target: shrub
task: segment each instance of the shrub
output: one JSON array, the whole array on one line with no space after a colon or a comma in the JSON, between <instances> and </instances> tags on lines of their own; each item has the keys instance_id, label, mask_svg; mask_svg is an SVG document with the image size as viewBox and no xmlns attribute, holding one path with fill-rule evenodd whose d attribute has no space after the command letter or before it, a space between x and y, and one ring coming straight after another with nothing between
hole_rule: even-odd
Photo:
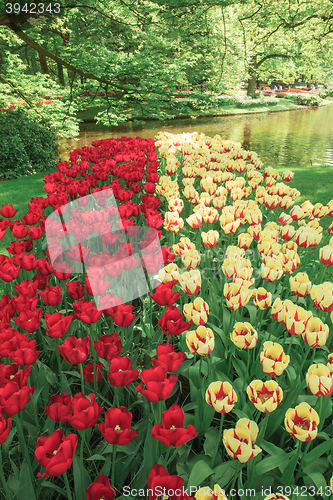
<instances>
[{"instance_id":1,"label":"shrub","mask_svg":"<svg viewBox=\"0 0 333 500\"><path fill-rule=\"evenodd\" d=\"M313 96L304 96L298 95L295 101L297 104L309 106L319 106L322 101L323 100L319 97Z\"/></svg>"},{"instance_id":2,"label":"shrub","mask_svg":"<svg viewBox=\"0 0 333 500\"><path fill-rule=\"evenodd\" d=\"M48 171L54 168L57 163L58 146L56 132L51 129L49 124L45 119L33 117L28 111L21 108L0 109L0 141L1 145L0 156L0 179L6 180L36 173L38 171Z\"/></svg>"}]
</instances>

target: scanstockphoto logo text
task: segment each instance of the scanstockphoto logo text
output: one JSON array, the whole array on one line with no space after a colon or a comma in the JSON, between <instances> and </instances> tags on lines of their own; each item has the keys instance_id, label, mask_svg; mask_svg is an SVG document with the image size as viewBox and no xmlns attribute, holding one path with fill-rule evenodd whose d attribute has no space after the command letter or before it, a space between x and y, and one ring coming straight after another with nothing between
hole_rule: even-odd
<instances>
[{"instance_id":1,"label":"scanstockphoto logo text","mask_svg":"<svg viewBox=\"0 0 333 500\"><path fill-rule=\"evenodd\" d=\"M222 498L227 495L233 498L253 498L257 496L264 498L272 494L272 488L262 488L258 490L254 488L240 489L232 488L228 493L223 489L216 485L214 489L210 489L193 486L186 488L181 488L175 489L158 486L154 489L134 489L129 486L124 486L122 490L122 496L129 498L147 498L151 497L159 499L163 499L181 496L186 494L192 497L197 494L199 498L212 495Z\"/></svg>"}]
</instances>

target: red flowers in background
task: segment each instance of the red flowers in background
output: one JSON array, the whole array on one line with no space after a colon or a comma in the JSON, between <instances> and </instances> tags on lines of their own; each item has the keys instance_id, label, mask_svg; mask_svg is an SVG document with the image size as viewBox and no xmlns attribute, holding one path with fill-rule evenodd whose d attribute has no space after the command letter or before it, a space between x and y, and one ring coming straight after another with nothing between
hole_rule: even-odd
<instances>
[{"instance_id":1,"label":"red flowers in background","mask_svg":"<svg viewBox=\"0 0 333 500\"><path fill-rule=\"evenodd\" d=\"M108 409L105 415L105 423L99 424L98 427L103 436L108 443L113 444L120 445L124 445L128 444L138 435L137 431L133 429L131 430L132 415L127 408L122 406L118 408L112 407Z\"/></svg>"},{"instance_id":2,"label":"red flowers in background","mask_svg":"<svg viewBox=\"0 0 333 500\"><path fill-rule=\"evenodd\" d=\"M65 392L59 395L53 395L49 397L51 404L44 407L46 413L48 417L55 421L65 422L67 420L67 416L70 414L72 406L72 396Z\"/></svg>"},{"instance_id":3,"label":"red flowers in background","mask_svg":"<svg viewBox=\"0 0 333 500\"><path fill-rule=\"evenodd\" d=\"M58 476L65 473L71 465L74 459L74 455L78 440L78 436L75 434L71 434L65 437L63 429L59 429L51 434L49 437L43 436L38 439L36 445L35 456L36 460L47 470L42 474L38 472L37 477L45 477Z\"/></svg>"}]
</instances>

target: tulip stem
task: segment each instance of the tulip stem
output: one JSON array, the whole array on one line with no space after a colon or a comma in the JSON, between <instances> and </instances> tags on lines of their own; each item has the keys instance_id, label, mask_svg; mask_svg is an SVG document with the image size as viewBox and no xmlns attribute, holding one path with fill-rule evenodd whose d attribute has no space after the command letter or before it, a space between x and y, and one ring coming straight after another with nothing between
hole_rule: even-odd
<instances>
[{"instance_id":1,"label":"tulip stem","mask_svg":"<svg viewBox=\"0 0 333 500\"><path fill-rule=\"evenodd\" d=\"M164 459L164 464L165 468L166 468L168 464L169 454L170 456L171 447L169 446L166 452Z\"/></svg>"},{"instance_id":2,"label":"tulip stem","mask_svg":"<svg viewBox=\"0 0 333 500\"><path fill-rule=\"evenodd\" d=\"M286 355L289 356L290 354L293 342L293 338L291 336L290 341L290 342L288 346L288 351L287 349Z\"/></svg>"},{"instance_id":3,"label":"tulip stem","mask_svg":"<svg viewBox=\"0 0 333 500\"><path fill-rule=\"evenodd\" d=\"M221 439L223 425L224 417L224 413L221 413L220 424L218 434L218 436L215 447L212 457L211 464L211 469L213 469L216 456Z\"/></svg>"},{"instance_id":4,"label":"tulip stem","mask_svg":"<svg viewBox=\"0 0 333 500\"><path fill-rule=\"evenodd\" d=\"M237 480L237 477L240 470L241 464L237 458L237 463L234 477L233 478L232 484L230 489L231 491L234 487Z\"/></svg>"},{"instance_id":5,"label":"tulip stem","mask_svg":"<svg viewBox=\"0 0 333 500\"><path fill-rule=\"evenodd\" d=\"M81 363L79 363L80 372L81 384L81 391L84 395L84 385L83 368L83 364ZM94 381L95 379L95 365L94 367Z\"/></svg>"},{"instance_id":6,"label":"tulip stem","mask_svg":"<svg viewBox=\"0 0 333 500\"><path fill-rule=\"evenodd\" d=\"M31 475L32 481L34 480L34 476L28 450L27 444L25 439L24 436L19 414L12 415L16 425L16 426L19 439L19 444L22 448L23 453L22 453L26 461Z\"/></svg>"},{"instance_id":7,"label":"tulip stem","mask_svg":"<svg viewBox=\"0 0 333 500\"><path fill-rule=\"evenodd\" d=\"M115 487L115 483L114 485L115 477L115 470L116 458L117 448L117 444L113 444L112 462L111 479L111 485L114 489Z\"/></svg>"},{"instance_id":8,"label":"tulip stem","mask_svg":"<svg viewBox=\"0 0 333 500\"><path fill-rule=\"evenodd\" d=\"M302 369L305 362L307 358L310 348L311 347L306 344L305 348L305 352L303 356L303 357L298 373L296 377L296 382L301 374Z\"/></svg>"},{"instance_id":9,"label":"tulip stem","mask_svg":"<svg viewBox=\"0 0 333 500\"><path fill-rule=\"evenodd\" d=\"M0 476L3 487L4 488L5 496L7 500L11 500L12 499L12 495L8 487L7 483L5 479L3 468L2 453L2 448L0 444Z\"/></svg>"},{"instance_id":10,"label":"tulip stem","mask_svg":"<svg viewBox=\"0 0 333 500\"><path fill-rule=\"evenodd\" d=\"M301 458L298 471L295 478L295 482L296 482L300 475L302 471L302 467L304 459L312 443L312 439L311 441L308 441L305 448Z\"/></svg>"},{"instance_id":11,"label":"tulip stem","mask_svg":"<svg viewBox=\"0 0 333 500\"><path fill-rule=\"evenodd\" d=\"M298 461L301 449L302 441L298 440L297 445L296 451L295 458L292 462L291 460L290 470L287 478L285 484L292 485L291 480L292 482L294 477L294 483L296 478L295 478L294 474Z\"/></svg>"},{"instance_id":12,"label":"tulip stem","mask_svg":"<svg viewBox=\"0 0 333 500\"><path fill-rule=\"evenodd\" d=\"M65 472L63 476L67 494L67 498L68 500L72 500L72 496L70 487L68 479L67 472Z\"/></svg>"}]
</instances>

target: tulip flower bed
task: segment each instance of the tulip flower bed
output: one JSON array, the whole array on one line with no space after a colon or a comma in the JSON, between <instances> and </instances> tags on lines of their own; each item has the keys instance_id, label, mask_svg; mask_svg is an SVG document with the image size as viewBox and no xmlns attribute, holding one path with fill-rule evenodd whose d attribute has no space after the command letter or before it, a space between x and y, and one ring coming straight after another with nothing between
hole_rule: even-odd
<instances>
[{"instance_id":1,"label":"tulip flower bed","mask_svg":"<svg viewBox=\"0 0 333 500\"><path fill-rule=\"evenodd\" d=\"M329 498L333 463L332 426L333 358L332 347L333 291L331 268L333 261L332 220L333 200L326 205L294 202L300 193L286 184L294 175L286 170L278 183L278 172L269 166L261 173L262 165L256 153L242 150L239 144L196 134L159 134L156 141L124 138L99 141L71 153L69 162L59 162L57 172L45 176L46 197L32 199L26 216L16 221L13 205L1 206L0 237L11 230L14 240L8 248L13 257L0 255L0 359L0 473L2 498L92 500L148 498L152 500L222 500L234 498ZM121 268L130 271L130 290L139 287L132 271L142 264L151 292L137 295L128 304L118 300L113 289ZM130 237L147 225L142 259L135 258ZM52 257L70 231L72 240L62 262ZM106 202L111 187L118 206L119 218L114 220L114 206ZM93 234L102 237L93 254ZM156 232L162 249L157 253ZM126 241L116 241L120 231Z\"/></svg>"}]
</instances>

